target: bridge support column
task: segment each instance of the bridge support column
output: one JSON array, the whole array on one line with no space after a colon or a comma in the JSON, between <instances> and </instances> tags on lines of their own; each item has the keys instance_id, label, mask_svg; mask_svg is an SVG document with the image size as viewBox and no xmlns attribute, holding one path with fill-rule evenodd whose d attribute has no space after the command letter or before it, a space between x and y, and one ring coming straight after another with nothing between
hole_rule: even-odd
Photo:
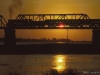
<instances>
[{"instance_id":1,"label":"bridge support column","mask_svg":"<svg viewBox=\"0 0 100 75\"><path fill-rule=\"evenodd\" d=\"M9 45L7 46L12 45L10 46L16 45L16 39L15 34L15 30L10 28L7 28L3 31L5 32L4 41L4 45Z\"/></svg>"},{"instance_id":2,"label":"bridge support column","mask_svg":"<svg viewBox=\"0 0 100 75\"><path fill-rule=\"evenodd\" d=\"M95 45L100 45L100 29L93 29L92 34L93 32L92 37L92 44Z\"/></svg>"}]
</instances>

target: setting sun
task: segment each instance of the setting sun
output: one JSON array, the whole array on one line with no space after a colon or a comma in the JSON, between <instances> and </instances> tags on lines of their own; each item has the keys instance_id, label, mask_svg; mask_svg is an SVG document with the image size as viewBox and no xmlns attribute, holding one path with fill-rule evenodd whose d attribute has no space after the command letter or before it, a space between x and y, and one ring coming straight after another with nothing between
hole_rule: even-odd
<instances>
[{"instance_id":1,"label":"setting sun","mask_svg":"<svg viewBox=\"0 0 100 75\"><path fill-rule=\"evenodd\" d=\"M60 27L64 27L64 25L62 24L60 25L58 26Z\"/></svg>"}]
</instances>

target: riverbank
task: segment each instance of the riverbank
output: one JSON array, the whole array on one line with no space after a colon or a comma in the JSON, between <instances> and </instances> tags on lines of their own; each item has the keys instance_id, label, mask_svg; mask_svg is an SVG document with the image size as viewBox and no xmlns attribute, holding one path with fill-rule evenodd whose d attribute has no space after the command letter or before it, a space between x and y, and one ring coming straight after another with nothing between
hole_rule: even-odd
<instances>
[{"instance_id":1,"label":"riverbank","mask_svg":"<svg viewBox=\"0 0 100 75\"><path fill-rule=\"evenodd\" d=\"M28 45L20 45L10 46L0 45L0 54L100 54L100 46L96 45L88 44L30 44Z\"/></svg>"}]
</instances>

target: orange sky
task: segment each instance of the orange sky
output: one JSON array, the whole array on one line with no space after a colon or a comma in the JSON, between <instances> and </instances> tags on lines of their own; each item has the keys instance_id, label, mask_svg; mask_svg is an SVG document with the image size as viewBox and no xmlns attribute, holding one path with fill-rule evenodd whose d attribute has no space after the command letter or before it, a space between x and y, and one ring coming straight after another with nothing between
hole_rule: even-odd
<instances>
[{"instance_id":1,"label":"orange sky","mask_svg":"<svg viewBox=\"0 0 100 75\"><path fill-rule=\"evenodd\" d=\"M19 10L15 10L15 13L14 13L12 18L17 18L15 17L19 14L55 14L53 13L57 14L61 14L74 13L84 13L89 14L87 15L91 18L100 18L100 14L99 16L100 10L99 6L100 0L22 0L22 6ZM17 37L28 38L46 38L44 37L49 38L65 38L67 37L66 33L67 35L67 30L18 30L16 31L16 35ZM90 30L69 30L69 39L76 40L91 40L92 38L92 31ZM9 15L8 10L9 5L12 3L12 0L0 0L0 14L4 16L6 20L9 19ZM0 30L0 37L3 37L4 36L3 31L4 30Z\"/></svg>"}]
</instances>

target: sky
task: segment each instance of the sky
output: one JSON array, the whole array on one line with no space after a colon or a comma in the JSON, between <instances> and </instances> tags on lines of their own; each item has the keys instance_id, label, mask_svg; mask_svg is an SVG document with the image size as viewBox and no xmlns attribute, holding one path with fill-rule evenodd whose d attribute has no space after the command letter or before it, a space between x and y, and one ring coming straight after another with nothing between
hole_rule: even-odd
<instances>
[{"instance_id":1,"label":"sky","mask_svg":"<svg viewBox=\"0 0 100 75\"><path fill-rule=\"evenodd\" d=\"M76 14L78 13L82 13L89 14L87 15L91 18L100 18L100 14L99 16L100 11L99 4L100 4L100 0L21 0L22 2L22 4L20 8L14 10L14 14L12 15L12 19L15 19L16 18L18 14L64 14L73 13L71 14L76 13ZM92 30L74 30L76 29L73 30L16 30L16 37L27 38L49 38L47 39L56 38L67 38L67 31L68 31L68 38L72 40L87 40L91 41L92 39ZM3 15L6 20L8 20L10 18L8 9L10 5L11 5L13 0L0 0L0 15ZM4 30L0 30L0 37L4 37Z\"/></svg>"}]
</instances>

